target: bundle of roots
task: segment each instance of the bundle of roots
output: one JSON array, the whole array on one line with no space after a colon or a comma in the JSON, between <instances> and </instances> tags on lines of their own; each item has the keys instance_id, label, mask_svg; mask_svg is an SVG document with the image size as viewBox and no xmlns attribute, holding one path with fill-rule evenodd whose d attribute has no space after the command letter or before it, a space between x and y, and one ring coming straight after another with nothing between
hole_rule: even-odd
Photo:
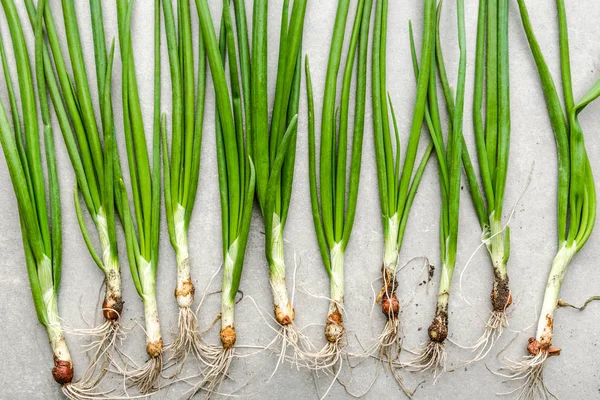
<instances>
[{"instance_id":1,"label":"bundle of roots","mask_svg":"<svg viewBox=\"0 0 600 400\"><path fill-rule=\"evenodd\" d=\"M443 306L438 304L434 319L428 330L429 342L417 352L417 357L407 363L400 364L408 370L414 372L419 372L431 370L436 376L445 370L446 359L446 355L444 343L448 335L448 307L447 304Z\"/></svg>"}]
</instances>

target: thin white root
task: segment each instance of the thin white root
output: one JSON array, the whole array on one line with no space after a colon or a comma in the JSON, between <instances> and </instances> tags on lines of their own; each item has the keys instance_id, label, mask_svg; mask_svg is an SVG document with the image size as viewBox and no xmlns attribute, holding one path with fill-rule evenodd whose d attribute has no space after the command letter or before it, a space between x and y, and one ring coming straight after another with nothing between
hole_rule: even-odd
<instances>
[{"instance_id":1,"label":"thin white root","mask_svg":"<svg viewBox=\"0 0 600 400\"><path fill-rule=\"evenodd\" d=\"M417 357L406 363L401 363L400 366L411 372L417 372L432 371L434 376L434 380L446 370L446 355L444 343L436 342L430 340L426 346L420 348L417 352Z\"/></svg>"},{"instance_id":2,"label":"thin white root","mask_svg":"<svg viewBox=\"0 0 600 400\"><path fill-rule=\"evenodd\" d=\"M411 391L404 383L403 379L398 373L398 368L393 364L398 361L402 348L402 346L399 334L399 318L393 318L391 319L387 319L385 327L372 347L372 351L369 354L377 358L379 362L388 364L394 378L407 397L411 398L415 391Z\"/></svg>"},{"instance_id":3,"label":"thin white root","mask_svg":"<svg viewBox=\"0 0 600 400\"><path fill-rule=\"evenodd\" d=\"M198 329L198 323L197 316L190 307L179 307L178 330L174 343L168 346L167 350L172 350L172 354L169 360L168 365L164 368L176 367L173 377L178 375L190 354L194 355L200 360L202 360L201 351L201 341Z\"/></svg>"},{"instance_id":4,"label":"thin white root","mask_svg":"<svg viewBox=\"0 0 600 400\"><path fill-rule=\"evenodd\" d=\"M376 354L379 360L390 363L394 360L398 358L401 350L401 343L399 333L399 318L388 318L386 321L385 327L374 344L375 350L372 354Z\"/></svg>"},{"instance_id":5,"label":"thin white root","mask_svg":"<svg viewBox=\"0 0 600 400\"><path fill-rule=\"evenodd\" d=\"M493 311L487 321L485 330L473 346L466 347L476 354L474 358L466 362L466 366L484 359L487 356L503 333L503 330L509 326L507 311Z\"/></svg>"},{"instance_id":6,"label":"thin white root","mask_svg":"<svg viewBox=\"0 0 600 400\"><path fill-rule=\"evenodd\" d=\"M75 389L80 388L89 388L96 387L102 380L108 371L110 366L114 360L114 352L119 343L125 339L126 333L118 319L110 321L106 321L101 325L97 327L89 329L73 329L66 332L74 335L89 338L91 341L83 346L89 360L88 365L80 381L76 384Z\"/></svg>"},{"instance_id":7,"label":"thin white root","mask_svg":"<svg viewBox=\"0 0 600 400\"><path fill-rule=\"evenodd\" d=\"M97 385L93 386L87 384L83 384L80 382L72 383L66 384L62 386L62 391L65 397L70 400L89 400L102 399L115 398L111 394L113 390L102 392L97 392Z\"/></svg>"},{"instance_id":8,"label":"thin white root","mask_svg":"<svg viewBox=\"0 0 600 400\"><path fill-rule=\"evenodd\" d=\"M509 395L519 393L517 400L523 400L544 399L557 398L548 389L544 382L543 372L546 360L548 357L548 352L541 352L536 355L530 355L526 357L521 361L505 360L506 366L500 369L500 371L507 371L506 373L500 372L493 372L497 375L506 378L506 382L515 381L522 382L522 384L510 392L500 393L500 395Z\"/></svg>"},{"instance_id":9,"label":"thin white root","mask_svg":"<svg viewBox=\"0 0 600 400\"><path fill-rule=\"evenodd\" d=\"M277 335L271 343L266 347L271 349L278 357L277 366L273 373L274 374L280 365L287 361L297 369L304 368L309 368L312 363L312 359L311 354L315 354L315 349L310 340L294 323L286 325L280 325Z\"/></svg>"},{"instance_id":10,"label":"thin white root","mask_svg":"<svg viewBox=\"0 0 600 400\"><path fill-rule=\"evenodd\" d=\"M137 387L140 392L144 394L150 394L158 390L158 381L161 376L163 360L162 361L162 354L157 357L151 357L145 362L143 366L135 370L129 371L125 371L123 374L128 385Z\"/></svg>"},{"instance_id":11,"label":"thin white root","mask_svg":"<svg viewBox=\"0 0 600 400\"><path fill-rule=\"evenodd\" d=\"M268 328L275 333L275 337L265 346L257 346L262 351L269 350L277 356L278 360L269 380L274 376L279 368L284 362L288 362L297 369L304 368L308 369L311 363L311 355L315 354L317 350L310 340L294 322L282 326L273 315L267 312L265 313L251 296L246 296L253 304Z\"/></svg>"},{"instance_id":12,"label":"thin white root","mask_svg":"<svg viewBox=\"0 0 600 400\"><path fill-rule=\"evenodd\" d=\"M356 358L362 359L367 358L373 358L382 363L387 363L391 366L393 362L397 362L401 351L401 343L399 333L399 318L393 318L391 319L387 319L383 330L379 335L372 343L365 347L363 347L363 352L359 354L351 354Z\"/></svg>"},{"instance_id":13,"label":"thin white root","mask_svg":"<svg viewBox=\"0 0 600 400\"><path fill-rule=\"evenodd\" d=\"M408 398L412 398L414 392L407 388L397 370L399 369L394 363L398 363L399 357L402 349L401 344L399 318L388 318L383 330L375 340L368 346L363 349L363 354L350 354L357 359L374 358L377 363L375 376L368 387L360 394L353 394L346 390L349 394L356 398L363 398L370 390L379 376L380 366L387 364L391 371L395 380Z\"/></svg>"},{"instance_id":14,"label":"thin white root","mask_svg":"<svg viewBox=\"0 0 600 400\"><path fill-rule=\"evenodd\" d=\"M319 372L323 372L326 375L333 375L333 378L324 394L318 394L321 400L325 398L329 393L334 384L337 380L342 370L344 355L343 348L345 345L345 334L336 343L328 343L317 353L307 355L310 359L309 369L313 371L315 382L316 385L316 378L318 378Z\"/></svg>"},{"instance_id":15,"label":"thin white root","mask_svg":"<svg viewBox=\"0 0 600 400\"><path fill-rule=\"evenodd\" d=\"M235 349L227 349L202 343L201 349L207 366L202 372L200 381L196 383L189 393L188 399L192 398L201 391L206 392L205 399L209 399L212 395L217 394L220 387L223 382L228 376L228 371L232 361L235 356Z\"/></svg>"},{"instance_id":16,"label":"thin white root","mask_svg":"<svg viewBox=\"0 0 600 400\"><path fill-rule=\"evenodd\" d=\"M309 369L317 373L323 372L327 375L340 363L344 355L343 349L345 346L345 335L343 335L337 342L333 343L328 342L321 350L315 353L305 353L308 363L306 364Z\"/></svg>"}]
</instances>

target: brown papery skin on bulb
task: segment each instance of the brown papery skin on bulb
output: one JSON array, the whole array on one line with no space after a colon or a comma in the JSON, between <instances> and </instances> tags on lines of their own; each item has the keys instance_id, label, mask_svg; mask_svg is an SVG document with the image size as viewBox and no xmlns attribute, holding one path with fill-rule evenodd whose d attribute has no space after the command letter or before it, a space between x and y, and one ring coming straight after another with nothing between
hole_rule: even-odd
<instances>
[{"instance_id":1,"label":"brown papery skin on bulb","mask_svg":"<svg viewBox=\"0 0 600 400\"><path fill-rule=\"evenodd\" d=\"M163 343L162 339L157 341L148 343L147 344L146 350L148 355L153 358L159 357L161 355L163 348Z\"/></svg>"},{"instance_id":2,"label":"brown papery skin on bulb","mask_svg":"<svg viewBox=\"0 0 600 400\"><path fill-rule=\"evenodd\" d=\"M103 314L104 318L108 321L115 321L119 319L122 312L124 303L121 297L116 296L112 295L104 300L103 305Z\"/></svg>"},{"instance_id":3,"label":"brown papery skin on bulb","mask_svg":"<svg viewBox=\"0 0 600 400\"><path fill-rule=\"evenodd\" d=\"M285 310L278 306L274 306L274 311L277 321L280 325L285 326L292 324L295 318L295 311L291 305L291 301L290 303L289 300L287 306Z\"/></svg>"},{"instance_id":4,"label":"brown papery skin on bulb","mask_svg":"<svg viewBox=\"0 0 600 400\"><path fill-rule=\"evenodd\" d=\"M73 367L70 361L59 360L55 355L54 358L54 367L52 370L52 374L55 381L60 384L63 385L71 383L73 378Z\"/></svg>"},{"instance_id":5,"label":"brown papery skin on bulb","mask_svg":"<svg viewBox=\"0 0 600 400\"><path fill-rule=\"evenodd\" d=\"M553 330L553 320L551 316L547 314L546 319L546 327L548 328L545 332L541 340L538 340L534 337L529 338L527 349L530 354L535 356L541 353L547 353L548 357L560 355L561 349L551 347L552 338Z\"/></svg>"},{"instance_id":6,"label":"brown papery skin on bulb","mask_svg":"<svg viewBox=\"0 0 600 400\"><path fill-rule=\"evenodd\" d=\"M234 347L236 340L236 335L235 328L231 325L224 328L220 331L220 336L222 344L224 349L230 349Z\"/></svg>"},{"instance_id":7,"label":"brown papery skin on bulb","mask_svg":"<svg viewBox=\"0 0 600 400\"><path fill-rule=\"evenodd\" d=\"M343 336L344 332L343 319L338 307L336 305L335 311L329 314L326 325L325 330L325 334L326 340L330 343L334 344L339 342Z\"/></svg>"},{"instance_id":8,"label":"brown papery skin on bulb","mask_svg":"<svg viewBox=\"0 0 600 400\"><path fill-rule=\"evenodd\" d=\"M513 300L509 286L509 280L507 276L503 279L499 277L495 277L494 284L490 297L494 312L503 312L511 305Z\"/></svg>"},{"instance_id":9,"label":"brown papery skin on bulb","mask_svg":"<svg viewBox=\"0 0 600 400\"><path fill-rule=\"evenodd\" d=\"M190 278L188 278L188 279L183 282L182 282L181 286L178 286L175 290L174 294L176 298L181 297L185 297L189 295L194 296L195 292L195 288L193 284L192 283Z\"/></svg>"},{"instance_id":10,"label":"brown papery skin on bulb","mask_svg":"<svg viewBox=\"0 0 600 400\"><path fill-rule=\"evenodd\" d=\"M438 307L435 318L431 324L428 329L428 334L431 341L438 343L444 342L447 337L448 333L448 318L447 305L443 307Z\"/></svg>"}]
</instances>

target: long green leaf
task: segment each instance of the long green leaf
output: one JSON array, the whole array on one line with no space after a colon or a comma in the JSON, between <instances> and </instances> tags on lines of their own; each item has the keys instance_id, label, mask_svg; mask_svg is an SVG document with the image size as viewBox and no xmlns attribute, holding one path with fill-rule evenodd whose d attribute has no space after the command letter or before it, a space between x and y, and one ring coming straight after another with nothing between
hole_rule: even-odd
<instances>
[{"instance_id":1,"label":"long green leaf","mask_svg":"<svg viewBox=\"0 0 600 400\"><path fill-rule=\"evenodd\" d=\"M311 76L308 55L305 62L306 87L307 93L308 123L308 133L309 176L311 204L312 214L319 248L324 265L327 272L331 277L331 262L329 258L328 244L325 235L319 202L317 185L315 131L315 115L313 89Z\"/></svg>"}]
</instances>

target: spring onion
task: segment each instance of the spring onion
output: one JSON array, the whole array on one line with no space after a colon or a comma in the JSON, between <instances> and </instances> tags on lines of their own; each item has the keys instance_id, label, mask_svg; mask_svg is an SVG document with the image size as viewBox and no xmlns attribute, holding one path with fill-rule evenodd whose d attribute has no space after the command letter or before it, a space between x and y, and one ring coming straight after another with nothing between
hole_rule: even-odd
<instances>
[{"instance_id":1,"label":"spring onion","mask_svg":"<svg viewBox=\"0 0 600 400\"><path fill-rule=\"evenodd\" d=\"M192 44L190 7L189 2L179 0L177 4L178 16L176 25L171 2L163 1L163 7L169 52L172 89L172 133L170 158L166 137L163 135L163 173L165 185L164 190L169 237L176 254L177 266L177 280L175 295L179 307L178 334L174 342L172 359L180 364L185 360L190 352L199 353L197 316L191 308L193 303L195 289L191 279L190 261L188 247L188 231L197 192L200 167L200 153L203 128L206 70L204 47L201 37L199 47L198 81L195 89L194 58Z\"/></svg>"},{"instance_id":2,"label":"spring onion","mask_svg":"<svg viewBox=\"0 0 600 400\"><path fill-rule=\"evenodd\" d=\"M428 99L429 109L427 120L428 126L437 157L441 192L440 244L442 260L442 269L434 319L428 330L429 341L418 356L404 365L407 369L415 371L433 370L436 375L440 369L444 370L446 357L444 343L448 334L448 307L451 284L456 262L458 235L459 208L461 177L461 161L464 139L462 135L466 69L466 47L464 9L464 0L457 0L458 39L460 52L456 96L454 100L451 95L446 98L446 104L450 117L450 123L447 142L444 147L442 127L437 97L436 75L433 71L437 49L429 60L432 70L429 77ZM443 81L446 74L445 69L438 66L438 71ZM434 33L439 28L433 25Z\"/></svg>"},{"instance_id":3,"label":"spring onion","mask_svg":"<svg viewBox=\"0 0 600 400\"><path fill-rule=\"evenodd\" d=\"M61 278L62 244L61 205L50 110L44 73L45 64L42 51L43 39L43 13L47 1L41 0L38 5L40 12L35 20L35 74L42 117L46 168L44 172L40 143L40 128L38 124L38 110L34 85L34 76L31 70L30 59L22 26L13 0L1 0L12 40L18 76L18 93L13 87L3 42L0 37L0 54L12 115L12 127L3 104L0 101L0 144L4 153L18 206L26 265L35 308L39 322L45 327L54 356L53 379L61 385L66 397L71 399L94 398L93 388L73 382L73 364L63 331L58 311L58 294ZM17 93L21 103L20 111L17 102Z\"/></svg>"},{"instance_id":4,"label":"spring onion","mask_svg":"<svg viewBox=\"0 0 600 400\"><path fill-rule=\"evenodd\" d=\"M48 89L57 114L62 133L77 180L75 191L75 208L82 235L92 258L105 275L106 290L102 309L105 322L97 327L75 332L93 338L93 344L89 349L94 351L84 380L95 381L94 371L110 354L110 350L121 336L120 318L123 307L120 270L116 240L113 169L114 151L114 126L111 95L113 47L107 57L102 20L102 10L99 0L91 1L92 27L99 35L94 44L96 60L103 60L96 64L98 90L102 119L101 124L96 122L87 76L83 61L83 53L73 0L63 2L63 13L70 57L70 65L63 57L50 7L46 7L43 16L46 22L46 32L50 45L43 44L44 71ZM95 249L85 223L80 201L81 194L100 240L102 258ZM33 25L37 14L32 0L27 0L26 6ZM67 71L67 63L75 75L73 80ZM101 144L100 125L103 131L104 150Z\"/></svg>"},{"instance_id":5,"label":"spring onion","mask_svg":"<svg viewBox=\"0 0 600 400\"><path fill-rule=\"evenodd\" d=\"M281 328L282 348L281 357L285 357L287 346L291 347L296 353L294 359L298 360L301 355L306 339L294 323L295 311L287 293L284 248L284 232L291 198L296 147L297 118L300 98L302 37L307 0L296 0L291 7L291 16L289 0L283 1L279 45L279 52L277 71L277 82L271 121L269 125L269 102L267 90L268 76L268 47L267 43L268 13L268 0L255 0L254 5L252 31L252 49L251 88L253 96L246 108L251 110L251 144L250 153L256 164L256 193L265 225L266 239L265 243L266 257L269 264L271 286L275 318ZM236 13L236 22L238 17L242 13ZM245 69L250 70L248 63ZM291 134L289 139L284 135Z\"/></svg>"},{"instance_id":6,"label":"spring onion","mask_svg":"<svg viewBox=\"0 0 600 400\"><path fill-rule=\"evenodd\" d=\"M395 111L386 87L386 57L388 0L377 0L373 45L373 66L372 70L374 129L380 201L384 233L384 256L381 270L382 276L382 287L376 299L381 302L381 309L387 319L385 327L378 339L376 350L380 359L386 359L391 363L393 355L400 351L399 334L399 315L400 305L396 295L398 284L396 277L399 256L410 211L425 168L433 150L433 143L427 147L416 170L413 174L420 137L426 110L429 81L431 66L430 61L434 52L433 31L435 12L435 0L427 0L424 4L424 17L422 55L423 68L417 78L417 94L404 165L400 170L401 146ZM394 129L395 149L392 143L391 123L388 115L391 110Z\"/></svg>"},{"instance_id":7,"label":"spring onion","mask_svg":"<svg viewBox=\"0 0 600 400\"><path fill-rule=\"evenodd\" d=\"M483 232L482 237L488 251L494 272L494 282L490 297L492 305L492 311L483 334L471 349L477 354L471 362L482 359L487 355L501 335L504 328L508 326L507 309L512 303L512 298L507 270L510 248L510 228L502 222L510 143L510 110L508 54L508 0L480 0L479 4L476 51L474 98L473 105L473 119L477 153L482 186L479 186L469 155L464 150L462 157L472 198L480 225ZM445 69L438 30L437 44L438 48L437 59L440 69ZM441 80L446 98L451 97L451 91L445 78ZM485 120L482 114L484 92L485 90Z\"/></svg>"},{"instance_id":8,"label":"spring onion","mask_svg":"<svg viewBox=\"0 0 600 400\"><path fill-rule=\"evenodd\" d=\"M128 383L137 386L143 394L154 390L161 373L163 345L156 299L156 277L159 250L161 186L160 177L160 133L161 127L160 104L160 0L155 0L155 45L154 50L155 60L154 83L154 126L152 152L153 172L151 170L147 148L135 69L130 29L133 1L119 0L117 6L122 66L122 101L124 120L124 133L126 145L134 213L130 212L129 198L123 180L119 163L117 163L116 179L118 180L121 194L117 199L120 203L129 263L135 288L143 303L144 307L146 342L146 352L150 358L141 368L123 373Z\"/></svg>"},{"instance_id":9,"label":"spring onion","mask_svg":"<svg viewBox=\"0 0 600 400\"><path fill-rule=\"evenodd\" d=\"M343 82L340 106L336 106L337 98L337 82L344 42L346 25L350 4L350 0L339 0L329 56L322 114L319 179L317 177L313 91L308 58L306 62L306 80L308 99L309 125L309 173L312 211L317 239L324 266L330 281L330 301L328 315L324 333L327 344L316 356L317 369L333 367L342 361L342 350L345 345L346 337L342 313L344 305L344 254L350 238L355 217L362 155L366 94L367 55L372 4L372 0L359 0L357 7L343 77ZM349 147L349 129L350 91L357 57L355 115L350 166L350 176L347 180L347 147Z\"/></svg>"},{"instance_id":10,"label":"spring onion","mask_svg":"<svg viewBox=\"0 0 600 400\"><path fill-rule=\"evenodd\" d=\"M509 363L510 378L524 382L517 390L521 390L521 397L551 396L543 381L543 368L548 357L559 355L561 350L552 346L554 315L559 303L560 289L568 268L573 258L584 246L590 237L595 223L596 211L596 197L594 180L584 141L583 130L577 117L585 107L600 95L600 80L596 81L579 103L575 103L573 94L570 61L567 19L564 0L557 0L560 44L560 58L564 105L563 109L555 84L534 32L524 0L519 0L518 4L524 29L537 67L558 149L559 176L558 195L558 249L551 268L535 337L530 338L527 349L530 354L523 360Z\"/></svg>"},{"instance_id":11,"label":"spring onion","mask_svg":"<svg viewBox=\"0 0 600 400\"><path fill-rule=\"evenodd\" d=\"M202 35L215 90L217 111L216 138L222 225L223 269L221 308L220 318L221 322L220 336L222 347L205 345L203 350L208 366L202 373L202 379L194 386L194 393L204 389L209 397L215 392L226 377L235 352L236 334L234 321L235 299L240 283L250 226L255 187L255 171L253 162L249 154L246 140L250 126L250 121L244 122L242 105L250 95L246 83L240 86L239 75L241 66L242 78L246 77L245 62L238 63L238 55L243 60L247 56L245 43L238 43L239 53L237 53L229 0L223 1L223 9L220 40L218 41L207 0L196 0ZM225 73L227 65L230 73L230 87ZM239 3L236 12L243 12L244 8Z\"/></svg>"}]
</instances>

